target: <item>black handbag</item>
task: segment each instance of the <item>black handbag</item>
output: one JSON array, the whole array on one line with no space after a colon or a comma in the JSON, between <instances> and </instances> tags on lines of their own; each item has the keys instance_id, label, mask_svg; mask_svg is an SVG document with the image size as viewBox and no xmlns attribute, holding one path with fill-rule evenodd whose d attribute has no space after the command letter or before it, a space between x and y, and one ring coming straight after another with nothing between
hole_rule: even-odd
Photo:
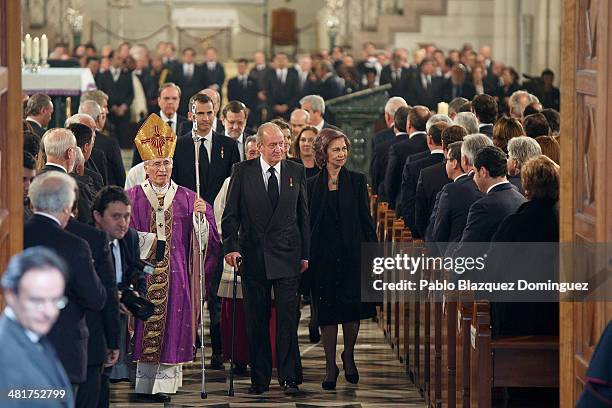
<instances>
[{"instance_id":1,"label":"black handbag","mask_svg":"<svg viewBox=\"0 0 612 408\"><path fill-rule=\"evenodd\" d=\"M136 295L132 287L130 286L123 289L122 294L121 301L128 310L137 318L141 320L145 321L153 315L155 306L152 302L142 297Z\"/></svg>"}]
</instances>

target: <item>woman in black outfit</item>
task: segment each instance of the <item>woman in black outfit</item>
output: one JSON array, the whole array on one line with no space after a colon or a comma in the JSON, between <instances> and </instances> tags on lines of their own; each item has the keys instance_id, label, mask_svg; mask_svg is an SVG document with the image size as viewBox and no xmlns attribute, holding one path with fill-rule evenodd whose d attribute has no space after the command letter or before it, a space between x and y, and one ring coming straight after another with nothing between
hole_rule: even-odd
<instances>
[{"instance_id":1,"label":"woman in black outfit","mask_svg":"<svg viewBox=\"0 0 612 408\"><path fill-rule=\"evenodd\" d=\"M294 141L292 146L293 156L294 159L304 165L307 178L309 178L317 174L320 170L315 161L314 151L311 145L318 133L318 129L313 126L305 126L300 132Z\"/></svg>"},{"instance_id":2,"label":"woman in black outfit","mask_svg":"<svg viewBox=\"0 0 612 408\"><path fill-rule=\"evenodd\" d=\"M331 129L323 129L314 141L313 146L317 165L322 169L318 174L307 181L310 204L311 236L310 269L312 276L313 301L317 302L319 323L321 330L326 359L326 375L321 387L327 390L335 389L339 370L336 364L336 349L338 324L342 324L344 343L344 350L341 355L347 381L356 384L360 378L354 359L354 349L360 325L360 320L372 317L376 314L374 304L361 304L361 242L376 242L376 235L368 209L368 202L366 180L364 174L347 170L345 166L350 146L348 138L341 132Z\"/></svg>"}]
</instances>

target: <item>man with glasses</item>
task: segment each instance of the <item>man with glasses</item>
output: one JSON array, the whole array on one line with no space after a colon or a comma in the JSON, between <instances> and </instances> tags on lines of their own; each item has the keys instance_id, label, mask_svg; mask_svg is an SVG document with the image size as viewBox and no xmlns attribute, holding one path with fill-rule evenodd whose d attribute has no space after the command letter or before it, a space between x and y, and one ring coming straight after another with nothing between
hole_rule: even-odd
<instances>
[{"instance_id":1,"label":"man with glasses","mask_svg":"<svg viewBox=\"0 0 612 408\"><path fill-rule=\"evenodd\" d=\"M48 338L56 350L76 394L79 385L85 382L87 370L87 357L89 332L86 324L85 311L101 311L105 304L107 293L94 269L90 247L86 241L64 230L70 218L75 198L76 184L73 178L60 171L50 171L35 178L31 185L28 193L33 209L34 215L26 224L24 230L24 247L43 246L52 249L65 260L71 278L67 281L65 293L69 301L67 307L62 310L57 321L48 334Z\"/></svg>"},{"instance_id":2,"label":"man with glasses","mask_svg":"<svg viewBox=\"0 0 612 408\"><path fill-rule=\"evenodd\" d=\"M67 299L64 295L67 272L66 263L50 250L42 247L32 247L14 256L10 261L2 279L2 285L6 307L0 319L0 357L5 367L0 378L0 385L2 406L25 406L28 400L11 398L10 394L11 390L55 390L56 398L45 399L45 407L74 407L74 397L69 380L47 335L67 304Z\"/></svg>"},{"instance_id":3,"label":"man with glasses","mask_svg":"<svg viewBox=\"0 0 612 408\"><path fill-rule=\"evenodd\" d=\"M144 163L144 169L148 178L126 192L132 206L130 226L138 232L142 242L140 256L155 266L154 274L147 276L146 294L142 294L155 305L154 314L146 321L137 320L135 326L133 360L137 362L135 390L140 399L150 402L167 402L171 399L167 394L174 394L182 384L182 364L192 361L197 328L200 315L198 266L192 264L192 260L199 260L198 254L192 252L199 239L204 249L204 262L203 269L207 276L205 282L209 285L216 265L220 247L212 206L196 195L194 191L176 184L171 178L176 137L169 126L158 115L152 114L139 130L135 142Z\"/></svg>"}]
</instances>

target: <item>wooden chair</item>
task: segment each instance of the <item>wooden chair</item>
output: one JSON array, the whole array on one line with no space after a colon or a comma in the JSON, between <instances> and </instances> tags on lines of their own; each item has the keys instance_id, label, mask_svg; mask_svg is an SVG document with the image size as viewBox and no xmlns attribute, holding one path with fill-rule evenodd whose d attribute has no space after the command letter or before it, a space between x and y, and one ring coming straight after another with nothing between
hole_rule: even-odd
<instances>
[{"instance_id":1,"label":"wooden chair","mask_svg":"<svg viewBox=\"0 0 612 408\"><path fill-rule=\"evenodd\" d=\"M487 408L492 406L492 387L559 387L559 340L557 336L505 336L491 337L491 325L490 304L485 301L477 301L474 306L471 330L470 403L471 408Z\"/></svg>"}]
</instances>

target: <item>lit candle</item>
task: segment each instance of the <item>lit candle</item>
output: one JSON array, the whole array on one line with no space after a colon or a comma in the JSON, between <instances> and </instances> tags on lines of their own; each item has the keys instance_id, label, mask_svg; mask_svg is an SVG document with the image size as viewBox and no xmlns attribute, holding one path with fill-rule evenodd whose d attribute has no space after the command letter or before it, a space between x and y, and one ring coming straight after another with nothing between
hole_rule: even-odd
<instances>
[{"instance_id":1,"label":"lit candle","mask_svg":"<svg viewBox=\"0 0 612 408\"><path fill-rule=\"evenodd\" d=\"M30 34L26 34L25 38L24 47L24 56L26 63L30 63L32 56L32 40Z\"/></svg>"},{"instance_id":2,"label":"lit candle","mask_svg":"<svg viewBox=\"0 0 612 408\"><path fill-rule=\"evenodd\" d=\"M439 102L437 106L437 113L440 114L444 114L448 115L448 107L449 107L448 103L444 102Z\"/></svg>"},{"instance_id":3,"label":"lit candle","mask_svg":"<svg viewBox=\"0 0 612 408\"><path fill-rule=\"evenodd\" d=\"M46 35L47 34L43 34L41 38L41 48L40 52L41 56L41 60L46 62L48 58L48 39Z\"/></svg>"},{"instance_id":4,"label":"lit candle","mask_svg":"<svg viewBox=\"0 0 612 408\"><path fill-rule=\"evenodd\" d=\"M38 64L40 60L40 41L38 37L35 37L32 44L32 61L34 64Z\"/></svg>"}]
</instances>

